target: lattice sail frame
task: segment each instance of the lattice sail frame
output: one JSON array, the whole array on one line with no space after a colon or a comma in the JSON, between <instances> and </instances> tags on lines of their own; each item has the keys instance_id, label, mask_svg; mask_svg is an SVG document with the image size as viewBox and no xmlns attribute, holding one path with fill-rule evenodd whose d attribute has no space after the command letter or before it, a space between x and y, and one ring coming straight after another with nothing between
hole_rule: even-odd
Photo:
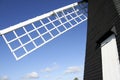
<instances>
[{"instance_id":1,"label":"lattice sail frame","mask_svg":"<svg viewBox=\"0 0 120 80\"><path fill-rule=\"evenodd\" d=\"M42 46L54 39L62 34L78 25L87 20L87 16L85 11L87 11L87 4L85 3L80 4L76 3L74 3L72 4L58 9L47 13L40 16L38 16L32 19L30 19L26 21L20 23L16 25L12 26L9 27L0 31L0 36L1 34L3 38L8 46L10 50L13 54L16 60L20 60L21 59L30 53Z\"/></svg>"}]
</instances>

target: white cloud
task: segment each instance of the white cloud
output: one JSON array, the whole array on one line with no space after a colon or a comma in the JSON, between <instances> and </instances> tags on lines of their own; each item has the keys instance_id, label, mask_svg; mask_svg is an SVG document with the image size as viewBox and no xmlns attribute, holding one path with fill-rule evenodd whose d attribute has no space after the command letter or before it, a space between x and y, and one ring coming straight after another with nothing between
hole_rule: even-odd
<instances>
[{"instance_id":1,"label":"white cloud","mask_svg":"<svg viewBox=\"0 0 120 80\"><path fill-rule=\"evenodd\" d=\"M29 73L22 78L26 79L38 79L39 78L39 74L36 72L33 72Z\"/></svg>"},{"instance_id":2,"label":"white cloud","mask_svg":"<svg viewBox=\"0 0 120 80\"><path fill-rule=\"evenodd\" d=\"M2 76L1 78L0 76L0 80L9 80L8 76Z\"/></svg>"},{"instance_id":3,"label":"white cloud","mask_svg":"<svg viewBox=\"0 0 120 80\"><path fill-rule=\"evenodd\" d=\"M54 64L50 67L45 67L47 68L40 70L43 72L51 72L59 68L59 67L56 63L52 63Z\"/></svg>"},{"instance_id":4,"label":"white cloud","mask_svg":"<svg viewBox=\"0 0 120 80\"><path fill-rule=\"evenodd\" d=\"M70 66L72 67L68 67L66 71L65 69L65 73L76 73L80 72L81 68L78 66Z\"/></svg>"},{"instance_id":5,"label":"white cloud","mask_svg":"<svg viewBox=\"0 0 120 80\"><path fill-rule=\"evenodd\" d=\"M48 67L43 70L45 72L49 72L53 71L53 68Z\"/></svg>"}]
</instances>

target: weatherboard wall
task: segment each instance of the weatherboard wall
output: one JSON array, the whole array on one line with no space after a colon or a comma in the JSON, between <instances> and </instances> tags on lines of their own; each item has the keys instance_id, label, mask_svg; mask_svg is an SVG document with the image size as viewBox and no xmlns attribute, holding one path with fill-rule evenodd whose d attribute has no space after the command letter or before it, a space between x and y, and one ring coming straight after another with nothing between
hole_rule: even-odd
<instances>
[{"instance_id":1,"label":"weatherboard wall","mask_svg":"<svg viewBox=\"0 0 120 80\"><path fill-rule=\"evenodd\" d=\"M88 0L88 26L87 41L86 50L85 65L84 76L84 80L103 80L102 75L102 69L101 52L100 43L102 40L103 39L110 35L112 31L111 30L114 26L116 29L116 34L117 32L116 36L117 44L119 55L120 56L120 20L119 13L120 7L117 3L117 7L116 9L116 4L117 0L96 0L98 1L94 0L90 0L89 2ZM115 32L114 30L113 33ZM120 57L119 58L120 61Z\"/></svg>"}]
</instances>

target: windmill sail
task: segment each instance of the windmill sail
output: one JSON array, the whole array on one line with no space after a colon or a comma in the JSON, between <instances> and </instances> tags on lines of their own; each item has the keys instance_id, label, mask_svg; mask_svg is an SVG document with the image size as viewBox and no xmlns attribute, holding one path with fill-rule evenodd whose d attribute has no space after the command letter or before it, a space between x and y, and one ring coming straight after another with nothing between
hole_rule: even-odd
<instances>
[{"instance_id":1,"label":"windmill sail","mask_svg":"<svg viewBox=\"0 0 120 80\"><path fill-rule=\"evenodd\" d=\"M2 30L0 30L0 34L3 38L10 49L10 50L14 56L16 60L19 60L35 50L39 48L52 40L56 38L67 31L73 28L87 20L87 14L86 16L87 7L87 3L74 3L69 5L52 11L47 13L40 16L34 17L36 18L30 19L28 20L7 28ZM29 48L29 45L31 45L34 47Z\"/></svg>"}]
</instances>

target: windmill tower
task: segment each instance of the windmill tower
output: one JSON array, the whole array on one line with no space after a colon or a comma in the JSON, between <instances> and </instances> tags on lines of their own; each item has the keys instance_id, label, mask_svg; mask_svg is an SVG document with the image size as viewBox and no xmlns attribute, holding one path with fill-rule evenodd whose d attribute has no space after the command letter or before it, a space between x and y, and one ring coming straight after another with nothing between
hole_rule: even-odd
<instances>
[{"instance_id":1,"label":"windmill tower","mask_svg":"<svg viewBox=\"0 0 120 80\"><path fill-rule=\"evenodd\" d=\"M120 80L120 1L118 0L97 0L99 1L94 0L90 0L89 3L88 10L89 8L88 24L88 28L87 45L86 52L85 67L84 76L84 80Z\"/></svg>"}]
</instances>

